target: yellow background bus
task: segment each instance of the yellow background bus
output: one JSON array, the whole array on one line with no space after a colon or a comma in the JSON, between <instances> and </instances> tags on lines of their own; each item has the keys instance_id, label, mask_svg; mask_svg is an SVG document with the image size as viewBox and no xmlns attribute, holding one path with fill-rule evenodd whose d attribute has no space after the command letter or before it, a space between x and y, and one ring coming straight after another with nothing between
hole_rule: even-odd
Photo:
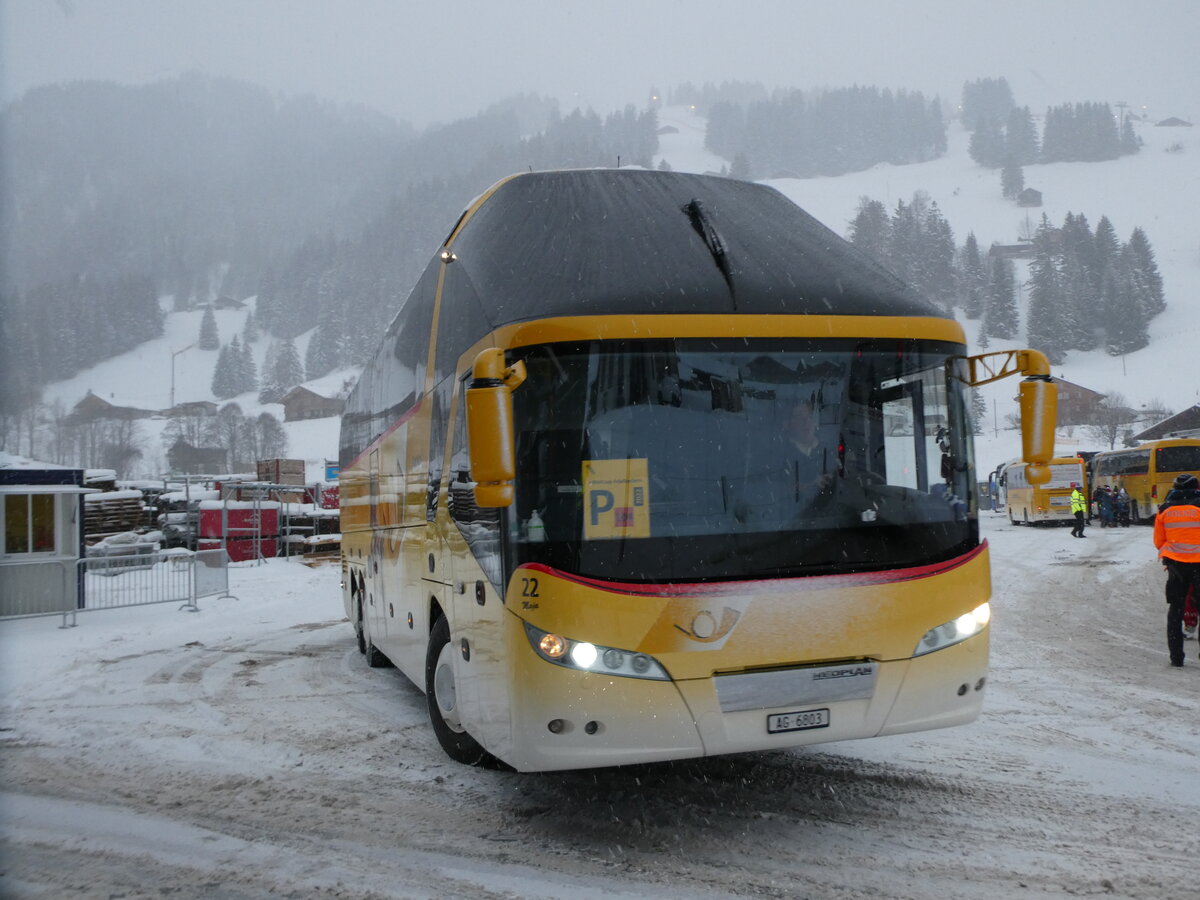
<instances>
[{"instance_id":1,"label":"yellow background bus","mask_svg":"<svg viewBox=\"0 0 1200 900\"><path fill-rule=\"evenodd\" d=\"M1052 457L1055 394L1045 356L1028 350L969 357L961 325L769 187L732 179L653 171L595 169L519 174L492 186L463 214L390 326L347 402L340 435L344 605L369 666L393 664L426 693L431 726L445 753L464 764L503 762L521 771L581 768L780 748L956 725L978 716L987 679L990 576L986 543L980 540L969 399L971 386L1019 373L1029 460Z\"/></svg>"},{"instance_id":2,"label":"yellow background bus","mask_svg":"<svg viewBox=\"0 0 1200 900\"><path fill-rule=\"evenodd\" d=\"M1090 461L1095 486L1116 489L1123 486L1131 498L1130 515L1133 522L1153 520L1159 506L1164 500L1178 474L1187 472L1200 477L1200 439L1163 439L1144 443L1136 447L1100 452Z\"/></svg>"},{"instance_id":3,"label":"yellow background bus","mask_svg":"<svg viewBox=\"0 0 1200 900\"><path fill-rule=\"evenodd\" d=\"M1006 467L1003 474L1008 514L1011 524L1069 524L1074 522L1070 499L1073 483L1078 484L1086 497L1090 497L1086 477L1085 461L1077 457L1060 457L1050 460L1051 479L1043 484L1032 484L1027 477L1027 464L1022 461L1015 461Z\"/></svg>"}]
</instances>

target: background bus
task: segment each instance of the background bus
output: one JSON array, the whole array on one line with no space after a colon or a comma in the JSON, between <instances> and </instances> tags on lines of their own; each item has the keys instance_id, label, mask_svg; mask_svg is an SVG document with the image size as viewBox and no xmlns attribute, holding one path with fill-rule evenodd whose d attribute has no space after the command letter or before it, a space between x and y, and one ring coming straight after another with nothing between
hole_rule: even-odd
<instances>
[{"instance_id":1,"label":"background bus","mask_svg":"<svg viewBox=\"0 0 1200 900\"><path fill-rule=\"evenodd\" d=\"M1026 458L1045 463L1052 455L1055 391L1045 356L1025 349L970 357L961 325L771 188L734 179L631 169L518 174L493 186L464 213L398 313L347 401L341 435L343 601L369 666L393 664L426 693L431 726L445 753L464 764L502 761L521 771L583 768L782 748L952 726L977 717L987 683L990 580L987 545L980 538L970 410L970 388L1019 372Z\"/></svg>"},{"instance_id":2,"label":"background bus","mask_svg":"<svg viewBox=\"0 0 1200 900\"><path fill-rule=\"evenodd\" d=\"M1089 494L1086 476L1085 461L1077 457L1058 457L1050 461L1051 478L1047 483L1038 485L1031 484L1027 477L1027 463L1015 461L1006 466L1001 476L1005 485L1005 495L1009 519L1012 524L1065 524L1074 522L1070 499L1073 483L1078 484L1086 498Z\"/></svg>"},{"instance_id":3,"label":"background bus","mask_svg":"<svg viewBox=\"0 0 1200 900\"><path fill-rule=\"evenodd\" d=\"M1200 476L1200 439L1167 439L1147 442L1135 447L1097 453L1090 462L1096 487L1124 488L1131 498L1130 513L1133 522L1151 521L1171 488L1174 480L1180 473L1187 472Z\"/></svg>"}]
</instances>

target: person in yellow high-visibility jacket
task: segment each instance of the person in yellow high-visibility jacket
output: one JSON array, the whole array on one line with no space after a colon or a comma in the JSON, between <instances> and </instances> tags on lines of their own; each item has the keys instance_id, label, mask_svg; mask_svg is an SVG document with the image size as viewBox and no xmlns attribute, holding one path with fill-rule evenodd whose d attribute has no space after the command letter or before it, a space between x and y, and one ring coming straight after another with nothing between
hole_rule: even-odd
<instances>
[{"instance_id":1,"label":"person in yellow high-visibility jacket","mask_svg":"<svg viewBox=\"0 0 1200 900\"><path fill-rule=\"evenodd\" d=\"M1079 538L1085 537L1084 531L1085 525L1085 516L1088 509L1088 499L1081 490L1078 483L1072 481L1071 485L1072 491L1070 498L1071 504L1071 510L1075 518L1075 523L1071 531L1072 536Z\"/></svg>"},{"instance_id":2,"label":"person in yellow high-visibility jacket","mask_svg":"<svg viewBox=\"0 0 1200 900\"><path fill-rule=\"evenodd\" d=\"M1154 542L1159 551L1160 558L1167 571L1166 598L1168 604L1167 625L1168 651L1172 667L1181 667L1184 661L1183 642L1183 618L1189 587L1196 597L1200 597L1200 483L1194 474L1184 473L1176 478L1172 490L1159 508L1154 525Z\"/></svg>"}]
</instances>

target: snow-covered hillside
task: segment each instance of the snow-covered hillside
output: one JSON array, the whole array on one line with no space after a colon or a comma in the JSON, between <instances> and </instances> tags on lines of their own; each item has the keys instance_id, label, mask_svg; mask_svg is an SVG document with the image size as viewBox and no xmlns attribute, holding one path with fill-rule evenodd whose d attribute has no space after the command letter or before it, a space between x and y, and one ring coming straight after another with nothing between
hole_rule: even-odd
<instances>
[{"instance_id":1,"label":"snow-covered hillside","mask_svg":"<svg viewBox=\"0 0 1200 900\"><path fill-rule=\"evenodd\" d=\"M774 180L769 183L843 236L863 196L878 200L890 209L920 189L938 203L960 243L973 231L982 249L994 242L1011 243L1036 226L1043 212L1058 226L1068 212L1083 213L1093 225L1106 214L1123 241L1138 225L1147 231L1165 284L1168 310L1150 324L1151 345L1122 358L1099 351L1072 354L1054 374L1102 393L1120 392L1135 409L1156 400L1176 412L1200 401L1200 302L1200 137L1189 128L1159 128L1144 122L1136 127L1145 147L1136 155L1101 163L1060 163L1025 167L1025 183L1043 192L1044 207L1032 210L1019 208L1001 196L999 172L974 165L967 152L968 136L957 123L950 123L948 155L932 162L908 166L878 165L866 171L837 177ZM209 387L218 351L181 350L198 339L201 312L170 313L164 336L47 389L46 398L70 407L91 390L114 404L163 409L170 403L173 360L176 401L214 399ZM666 160L676 171L717 172L729 162L704 149L704 120L686 107L660 109L660 152L654 164ZM978 440L978 468L985 472L1018 453L1019 439L1004 423L1016 411L1014 383L1009 379L982 389L996 426ZM318 478L324 459L337 457L337 418L287 423L291 456L307 460L311 477ZM165 420L146 420L142 427L147 446L143 475L154 476L166 470L160 434ZM244 310L224 310L216 313L222 343L240 333L253 299ZM235 398L246 414L267 409L283 419L280 405L262 406L251 393ZM1064 450L1093 449L1081 434L1062 432L1059 441ZM315 387L337 386L354 372L336 372ZM253 346L260 369L270 340L264 337ZM1010 344L992 340L990 351L1025 345L1022 336ZM978 337L978 322L963 322L970 341ZM302 358L311 331L295 342ZM1018 262L1018 273L1023 279L1027 265Z\"/></svg>"}]
</instances>

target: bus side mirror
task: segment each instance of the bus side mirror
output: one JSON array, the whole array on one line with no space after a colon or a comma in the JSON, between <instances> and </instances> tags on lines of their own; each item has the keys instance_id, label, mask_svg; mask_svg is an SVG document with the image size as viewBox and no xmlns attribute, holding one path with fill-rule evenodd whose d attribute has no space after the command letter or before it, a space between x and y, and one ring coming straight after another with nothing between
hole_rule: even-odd
<instances>
[{"instance_id":1,"label":"bus side mirror","mask_svg":"<svg viewBox=\"0 0 1200 900\"><path fill-rule=\"evenodd\" d=\"M512 393L526 378L525 364L519 361L510 367L505 368L503 351L495 347L479 352L474 362L472 383L466 392L466 414L471 478L476 483L474 490L477 506L487 508L507 507L513 502L513 480L516 474L512 402Z\"/></svg>"},{"instance_id":2,"label":"bus side mirror","mask_svg":"<svg viewBox=\"0 0 1200 900\"><path fill-rule=\"evenodd\" d=\"M1038 485L1048 483L1051 473L1048 463L1054 457L1054 442L1057 412L1057 386L1047 378L1034 376L1021 381L1019 388L1023 459L1027 463L1026 476L1031 484Z\"/></svg>"}]
</instances>

